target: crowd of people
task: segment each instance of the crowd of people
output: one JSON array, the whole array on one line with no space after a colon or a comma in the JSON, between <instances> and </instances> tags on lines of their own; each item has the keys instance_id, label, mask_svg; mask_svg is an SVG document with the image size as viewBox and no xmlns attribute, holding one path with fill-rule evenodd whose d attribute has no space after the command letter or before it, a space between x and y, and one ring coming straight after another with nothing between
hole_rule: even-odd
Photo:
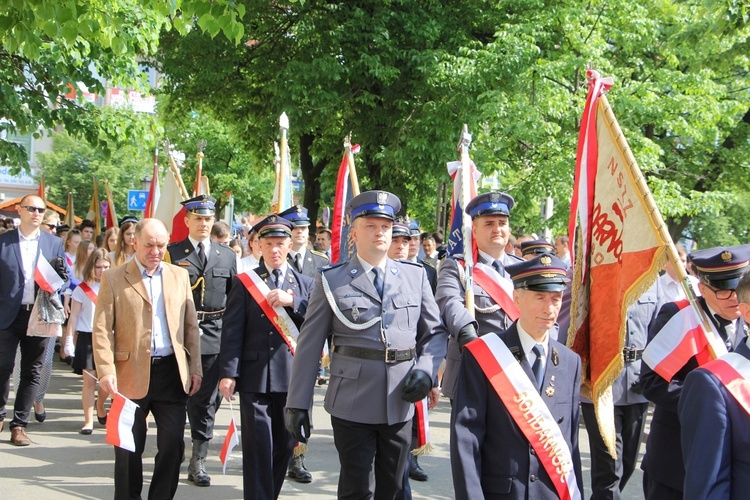
<instances>
[{"instance_id":1,"label":"crowd of people","mask_svg":"<svg viewBox=\"0 0 750 500\"><path fill-rule=\"evenodd\" d=\"M24 197L18 207L18 223L0 233L0 388L0 431L5 424L10 382L14 369L15 402L9 425L12 445L31 445L26 429L32 413L39 423L46 418L44 400L55 350L56 338L27 335L32 312L50 306L39 299L41 259L65 283L57 289L66 321L60 330L60 354L82 378L82 435L108 422L107 400L119 392L138 406L133 426L134 452L115 446L115 498L140 498L143 487L142 457L149 414L154 416L157 450L148 498L174 498L183 462L188 456L187 479L196 486L212 485L206 461L220 402L240 398L244 498L277 498L286 479L308 484L314 477L305 465L305 454L315 453L311 416L314 386L327 384L324 407L331 416L334 442L339 457L338 494L340 498L411 498L410 480L429 480L419 463L423 420L443 395L451 404L450 453L455 498L581 498L584 490L578 434L581 416L590 442L592 499L618 498L636 467L650 403L655 409L642 463L644 498L741 498L749 477L747 449L750 402L744 379L750 372L747 323L750 319L750 245L688 251L676 245L707 332L720 339L714 362L697 354L667 374L641 359L648 344L663 342L665 325L679 320L689 298L673 262L667 264L661 276L628 308L622 371L612 384L617 457L612 456L600 432L594 403L581 396L582 363L567 346L573 272L567 234L550 241L532 234L511 235L512 196L494 191L476 196L465 208L472 224L473 270L467 268L465 255L450 252L441 232L423 232L418 222L400 215L401 201L392 193L371 190L354 197L347 205L353 254L331 265L331 230L312 226L307 210L299 205L244 225L236 238L228 224L215 220L215 200L203 195L184 201L188 238L170 245L168 230L160 220L127 217L101 235L89 220L69 229L35 194ZM183 433L189 420L191 448L186 450Z\"/></svg>"}]
</instances>

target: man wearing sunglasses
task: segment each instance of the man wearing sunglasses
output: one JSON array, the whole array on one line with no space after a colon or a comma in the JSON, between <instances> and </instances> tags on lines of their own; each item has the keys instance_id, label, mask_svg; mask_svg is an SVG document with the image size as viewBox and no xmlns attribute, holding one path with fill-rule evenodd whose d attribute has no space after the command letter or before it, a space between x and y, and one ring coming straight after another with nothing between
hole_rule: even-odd
<instances>
[{"instance_id":1,"label":"man wearing sunglasses","mask_svg":"<svg viewBox=\"0 0 750 500\"><path fill-rule=\"evenodd\" d=\"M31 408L37 392L46 348L54 338L26 336L27 328L38 289L35 283L35 271L38 259L45 259L53 263L53 267L67 282L67 274L64 269L64 254L61 239L40 229L46 208L43 200L35 195L26 195L16 207L21 221L17 230L12 230L0 235L0 333L0 431L3 429L9 392L9 378L13 370L17 346L21 348L21 376L16 395L10 428L11 432L11 443L17 446L28 446L31 442L25 430L29 420Z\"/></svg>"},{"instance_id":2,"label":"man wearing sunglasses","mask_svg":"<svg viewBox=\"0 0 750 500\"><path fill-rule=\"evenodd\" d=\"M643 486L646 499L682 499L685 473L681 443L681 427L678 415L678 406L684 382L688 374L699 366L698 356L693 356L667 381L649 366L644 355L640 380L644 396L656 405L654 411L642 466L644 471ZM747 326L742 319L735 290L743 274L748 270L750 262L750 244L730 247L718 247L692 252L688 257L693 263L699 279L698 289L702 296L697 301L702 311L711 323L711 328L719 335L726 346L727 351L732 352L746 340ZM664 304L649 331L649 342L662 331L663 327L679 314L681 301ZM665 327L665 334L669 333Z\"/></svg>"}]
</instances>

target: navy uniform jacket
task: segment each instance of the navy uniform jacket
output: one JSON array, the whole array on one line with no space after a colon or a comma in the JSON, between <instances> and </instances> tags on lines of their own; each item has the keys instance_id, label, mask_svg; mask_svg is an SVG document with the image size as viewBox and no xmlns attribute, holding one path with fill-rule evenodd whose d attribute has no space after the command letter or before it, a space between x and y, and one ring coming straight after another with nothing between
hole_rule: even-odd
<instances>
[{"instance_id":1,"label":"navy uniform jacket","mask_svg":"<svg viewBox=\"0 0 750 500\"><path fill-rule=\"evenodd\" d=\"M14 229L0 235L0 312L0 330L6 329L15 321L22 303L24 283L23 265L19 240L19 229ZM40 230L38 245L38 258L49 260L55 257L61 257L64 262L65 258L61 239L44 231ZM62 288L67 288L68 281ZM39 288L35 285L35 291Z\"/></svg>"},{"instance_id":2,"label":"navy uniform jacket","mask_svg":"<svg viewBox=\"0 0 750 500\"><path fill-rule=\"evenodd\" d=\"M474 281L473 287L475 306L475 319L470 315L465 307L465 289L458 270L459 264L454 257L444 259L439 271L438 288L435 298L440 308L443 322L450 336L447 355L446 366L441 385L443 394L450 398L454 398L456 381L461 353L456 338L460 329L470 323L475 323L479 336L492 332L500 332L509 328L512 322L501 309L488 314L481 310L491 310L496 305L492 298ZM504 260L505 265L521 261L520 258L506 254ZM485 262L480 254L479 260L488 265L492 262Z\"/></svg>"},{"instance_id":3,"label":"navy uniform jacket","mask_svg":"<svg viewBox=\"0 0 750 500\"><path fill-rule=\"evenodd\" d=\"M302 274L311 278L315 277L319 269L329 264L329 260L327 256L320 252L307 248L303 262L301 273ZM297 270L296 264L292 258L291 253L288 253L287 260L288 264Z\"/></svg>"},{"instance_id":4,"label":"navy uniform jacket","mask_svg":"<svg viewBox=\"0 0 750 500\"><path fill-rule=\"evenodd\" d=\"M727 390L715 375L706 370L699 368L687 375L678 406L680 421L682 425L682 443L686 473L684 487L684 499L746 499L750 493L750 415ZM734 352L750 360L750 349L744 341Z\"/></svg>"},{"instance_id":5,"label":"navy uniform jacket","mask_svg":"<svg viewBox=\"0 0 750 500\"><path fill-rule=\"evenodd\" d=\"M405 422L413 416L414 405L401 399L404 378L412 368L423 370L433 378L445 353L446 334L440 322L438 309L422 266L411 262L386 259L382 301L371 282L356 256L352 260L323 270L316 280L295 356L287 402L289 408L307 409L311 407L315 380L324 342L331 335L333 346L346 346L384 351L380 322L362 330L352 329L335 316L322 286L322 275L327 279L335 305L347 321L360 325L382 315L383 334L389 348L398 349L416 348L417 359L387 365L384 360L372 360L341 355L335 351L331 353L330 380L325 399L325 408L331 415L345 420L367 424L393 424Z\"/></svg>"},{"instance_id":6,"label":"navy uniform jacket","mask_svg":"<svg viewBox=\"0 0 750 500\"><path fill-rule=\"evenodd\" d=\"M558 495L548 475L531 446L491 385L474 357L468 350L462 356L451 416L451 464L456 498L471 500L485 498L522 499L558 499ZM568 348L550 338L541 396L555 419L570 450L579 490L583 492L580 455L578 445L579 401L581 370L581 359ZM515 322L507 331L497 334L509 348L524 355ZM534 381L530 362L525 357L519 361L525 373ZM554 394L550 397L544 393L554 375ZM553 348L558 352L558 365L553 362Z\"/></svg>"},{"instance_id":7,"label":"navy uniform jacket","mask_svg":"<svg viewBox=\"0 0 750 500\"><path fill-rule=\"evenodd\" d=\"M420 263L424 268L427 275L428 281L432 290L434 295L436 293L437 283L437 271L434 266L428 263L424 260L420 261Z\"/></svg>"},{"instance_id":8,"label":"navy uniform jacket","mask_svg":"<svg viewBox=\"0 0 750 500\"><path fill-rule=\"evenodd\" d=\"M693 356L673 377L671 381L667 382L644 362L641 371L641 387L646 398L655 404L646 449L641 468L655 480L675 490L682 491L685 475L681 444L681 428L678 416L678 404L685 379L689 373L698 367L698 361ZM678 310L674 302L663 305L649 331L650 342L663 326ZM703 298L697 298L702 307L708 314L708 309ZM738 329L738 336L742 337L743 333Z\"/></svg>"},{"instance_id":9,"label":"navy uniform jacket","mask_svg":"<svg viewBox=\"0 0 750 500\"><path fill-rule=\"evenodd\" d=\"M280 393L287 392L289 387L289 376L293 357L287 344L239 279L234 276L227 300L226 312L224 318L219 361L220 378L235 377L238 391L253 393ZM307 307L313 280L298 273L289 266L285 275L282 289L294 295L293 307L284 307L298 328L303 322ZM271 290L276 289L272 275L263 263L255 271L266 283Z\"/></svg>"},{"instance_id":10,"label":"navy uniform jacket","mask_svg":"<svg viewBox=\"0 0 750 500\"><path fill-rule=\"evenodd\" d=\"M218 311L225 308L227 295L232 282L232 278L237 272L236 254L226 245L211 241L210 254L205 270L200 262L198 254L190 240L186 238L185 240L169 245L168 250L171 263L187 270L189 274L191 287L195 286L199 278L203 276L205 283L205 290L201 301L201 283L193 289L193 297L197 311ZM199 322L201 334L201 355L214 355L219 353L222 324L222 318Z\"/></svg>"}]
</instances>

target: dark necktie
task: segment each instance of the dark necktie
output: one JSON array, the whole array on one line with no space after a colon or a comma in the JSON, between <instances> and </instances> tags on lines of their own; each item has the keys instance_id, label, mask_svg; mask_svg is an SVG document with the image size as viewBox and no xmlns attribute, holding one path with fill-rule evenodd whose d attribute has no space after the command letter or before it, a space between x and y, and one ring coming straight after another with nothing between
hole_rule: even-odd
<instances>
[{"instance_id":1,"label":"dark necktie","mask_svg":"<svg viewBox=\"0 0 750 500\"><path fill-rule=\"evenodd\" d=\"M719 334L724 341L728 351L733 351L732 339L729 334L728 328L733 322L722 317L715 313L714 317L717 321ZM731 333L734 334L733 328Z\"/></svg>"},{"instance_id":2,"label":"dark necktie","mask_svg":"<svg viewBox=\"0 0 750 500\"><path fill-rule=\"evenodd\" d=\"M493 260L492 267L502 276L504 276L503 266L501 261L497 260Z\"/></svg>"},{"instance_id":3,"label":"dark necktie","mask_svg":"<svg viewBox=\"0 0 750 500\"><path fill-rule=\"evenodd\" d=\"M544 350L542 344L536 344L532 349L536 356L536 360L534 362L532 367L532 371L536 380L536 386L538 390L540 390L543 382L544 374L544 367L543 362Z\"/></svg>"},{"instance_id":4,"label":"dark necktie","mask_svg":"<svg viewBox=\"0 0 750 500\"><path fill-rule=\"evenodd\" d=\"M375 288L381 300L383 296L383 285L382 270L378 267L373 267L373 273L375 273L375 278L374 276L373 283Z\"/></svg>"},{"instance_id":5,"label":"dark necktie","mask_svg":"<svg viewBox=\"0 0 750 500\"><path fill-rule=\"evenodd\" d=\"M296 267L299 272L302 272L303 263L302 261L301 254L299 253L297 253L294 258Z\"/></svg>"},{"instance_id":6,"label":"dark necktie","mask_svg":"<svg viewBox=\"0 0 750 500\"><path fill-rule=\"evenodd\" d=\"M280 288L282 284L282 273L280 269L273 269L274 279L275 284L276 288Z\"/></svg>"},{"instance_id":7,"label":"dark necktie","mask_svg":"<svg viewBox=\"0 0 750 500\"><path fill-rule=\"evenodd\" d=\"M200 261L202 267L205 268L206 266L207 261L204 246L202 242L199 242L197 246L198 252L199 261Z\"/></svg>"}]
</instances>

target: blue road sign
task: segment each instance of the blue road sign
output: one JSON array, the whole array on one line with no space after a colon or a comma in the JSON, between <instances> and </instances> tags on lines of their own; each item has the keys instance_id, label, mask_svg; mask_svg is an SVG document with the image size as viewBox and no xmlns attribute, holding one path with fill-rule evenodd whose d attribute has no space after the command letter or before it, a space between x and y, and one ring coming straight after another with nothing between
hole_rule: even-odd
<instances>
[{"instance_id":1,"label":"blue road sign","mask_svg":"<svg viewBox=\"0 0 750 500\"><path fill-rule=\"evenodd\" d=\"M128 190L128 210L137 211L144 211L146 207L148 195L149 192L146 190Z\"/></svg>"}]
</instances>

